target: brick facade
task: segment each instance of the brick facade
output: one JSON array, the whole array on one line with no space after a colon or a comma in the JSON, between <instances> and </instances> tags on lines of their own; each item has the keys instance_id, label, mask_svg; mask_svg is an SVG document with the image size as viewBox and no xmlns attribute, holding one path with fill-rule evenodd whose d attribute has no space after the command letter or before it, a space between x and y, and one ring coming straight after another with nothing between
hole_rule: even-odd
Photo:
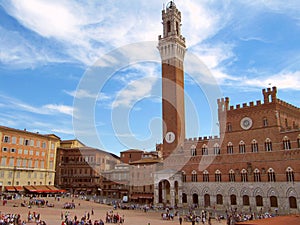
<instances>
[{"instance_id":1,"label":"brick facade","mask_svg":"<svg viewBox=\"0 0 300 225\"><path fill-rule=\"evenodd\" d=\"M260 211L273 211L277 210L281 213L300 212L300 206L300 123L300 109L277 98L277 87L262 89L263 101L259 100L230 107L230 101L228 97L217 100L219 125L219 137L209 137L186 139L182 145L170 151L164 140L163 145L157 145L157 149L161 151L164 158L165 170L155 172L155 192L154 200L155 204L175 205L192 205L203 208L216 208L224 210L230 207L247 210ZM163 102L163 115L168 115L170 119L178 115L165 107ZM166 8L166 13L178 12L173 1ZM165 31L167 25L169 21L163 21ZM175 35L173 40L173 45L177 45ZM164 64L162 60L163 74L164 78ZM169 170L168 176L164 173ZM165 15L165 9L161 14ZM180 175L181 181L177 180Z\"/></svg>"}]
</instances>

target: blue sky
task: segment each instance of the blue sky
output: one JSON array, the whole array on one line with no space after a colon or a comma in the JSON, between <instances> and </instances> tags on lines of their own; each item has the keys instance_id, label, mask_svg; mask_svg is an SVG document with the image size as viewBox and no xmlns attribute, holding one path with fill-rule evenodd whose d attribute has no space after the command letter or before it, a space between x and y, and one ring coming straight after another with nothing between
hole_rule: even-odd
<instances>
[{"instance_id":1,"label":"blue sky","mask_svg":"<svg viewBox=\"0 0 300 225\"><path fill-rule=\"evenodd\" d=\"M0 0L0 125L43 133L54 133L64 139L71 139L75 136L88 145L116 153L125 149L134 148L153 150L156 143L161 142L161 102L160 97L161 73L158 52L156 48L158 35L162 34L161 13L165 1L158 0L148 1L120 1L115 0L89 1L71 1L57 0L49 1L27 0ZM285 2L280 0L206 1L189 0L183 1L175 0L177 7L182 13L182 33L185 37L189 55L197 58L200 63L195 63L187 56L186 92L187 100L187 137L218 135L215 115L216 97L228 96L233 105L262 99L261 89L277 85L279 98L299 107L300 101L300 4L297 0ZM146 60L139 62L130 60L115 70L104 81L103 64L116 65L112 54L118 54L120 49L125 50L128 56L140 55ZM131 43L140 46L146 43L146 47L132 48ZM91 74L94 80L84 83Z\"/></svg>"}]
</instances>

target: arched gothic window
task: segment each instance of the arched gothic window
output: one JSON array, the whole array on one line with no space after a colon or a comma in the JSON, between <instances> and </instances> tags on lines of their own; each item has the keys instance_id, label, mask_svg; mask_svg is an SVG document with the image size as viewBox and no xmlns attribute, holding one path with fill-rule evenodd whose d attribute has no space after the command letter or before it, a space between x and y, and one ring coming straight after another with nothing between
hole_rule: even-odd
<instances>
[{"instance_id":1,"label":"arched gothic window","mask_svg":"<svg viewBox=\"0 0 300 225\"><path fill-rule=\"evenodd\" d=\"M239 153L240 153L244 154L246 150L244 149L246 149L244 141L240 141L239 146Z\"/></svg>"},{"instance_id":2,"label":"arched gothic window","mask_svg":"<svg viewBox=\"0 0 300 225\"><path fill-rule=\"evenodd\" d=\"M191 148L191 156L196 156L197 154L196 150L196 146L194 145L192 145Z\"/></svg>"},{"instance_id":3,"label":"arched gothic window","mask_svg":"<svg viewBox=\"0 0 300 225\"><path fill-rule=\"evenodd\" d=\"M235 182L235 173L233 169L232 168L229 172L229 182Z\"/></svg>"},{"instance_id":4,"label":"arched gothic window","mask_svg":"<svg viewBox=\"0 0 300 225\"><path fill-rule=\"evenodd\" d=\"M220 155L220 147L218 143L215 143L213 149L214 147L214 154L216 155Z\"/></svg>"},{"instance_id":5,"label":"arched gothic window","mask_svg":"<svg viewBox=\"0 0 300 225\"><path fill-rule=\"evenodd\" d=\"M287 182L294 182L294 172L292 168L290 167L289 166L286 170L286 178Z\"/></svg>"},{"instance_id":6,"label":"arched gothic window","mask_svg":"<svg viewBox=\"0 0 300 225\"><path fill-rule=\"evenodd\" d=\"M171 32L171 22L169 20L167 23L167 33Z\"/></svg>"},{"instance_id":7,"label":"arched gothic window","mask_svg":"<svg viewBox=\"0 0 300 225\"><path fill-rule=\"evenodd\" d=\"M268 122L267 118L263 118L263 126L266 127L268 126Z\"/></svg>"},{"instance_id":8,"label":"arched gothic window","mask_svg":"<svg viewBox=\"0 0 300 225\"><path fill-rule=\"evenodd\" d=\"M289 139L286 135L283 139L283 148L284 150L288 150L291 149L291 144Z\"/></svg>"},{"instance_id":9,"label":"arched gothic window","mask_svg":"<svg viewBox=\"0 0 300 225\"><path fill-rule=\"evenodd\" d=\"M275 182L276 180L275 173L274 169L270 168L268 170L268 181L271 182Z\"/></svg>"},{"instance_id":10,"label":"arched gothic window","mask_svg":"<svg viewBox=\"0 0 300 225\"><path fill-rule=\"evenodd\" d=\"M258 144L256 140L254 138L251 143L251 151L254 152L258 152Z\"/></svg>"},{"instance_id":11,"label":"arched gothic window","mask_svg":"<svg viewBox=\"0 0 300 225\"><path fill-rule=\"evenodd\" d=\"M227 123L227 132L232 132L232 127L231 123Z\"/></svg>"},{"instance_id":12,"label":"arched gothic window","mask_svg":"<svg viewBox=\"0 0 300 225\"><path fill-rule=\"evenodd\" d=\"M256 168L253 173L254 177L254 182L261 182L261 176L260 171Z\"/></svg>"},{"instance_id":13,"label":"arched gothic window","mask_svg":"<svg viewBox=\"0 0 300 225\"><path fill-rule=\"evenodd\" d=\"M202 147L202 155L208 155L208 148L206 144L205 143Z\"/></svg>"},{"instance_id":14,"label":"arched gothic window","mask_svg":"<svg viewBox=\"0 0 300 225\"><path fill-rule=\"evenodd\" d=\"M220 170L216 170L215 173L215 182L221 182L222 181L221 177L221 173Z\"/></svg>"},{"instance_id":15,"label":"arched gothic window","mask_svg":"<svg viewBox=\"0 0 300 225\"><path fill-rule=\"evenodd\" d=\"M268 137L265 141L265 151L269 152L272 151L272 143L270 139Z\"/></svg>"},{"instance_id":16,"label":"arched gothic window","mask_svg":"<svg viewBox=\"0 0 300 225\"><path fill-rule=\"evenodd\" d=\"M186 175L185 171L182 171L182 182L186 182Z\"/></svg>"},{"instance_id":17,"label":"arched gothic window","mask_svg":"<svg viewBox=\"0 0 300 225\"><path fill-rule=\"evenodd\" d=\"M227 145L227 153L229 154L233 154L233 145L230 141Z\"/></svg>"},{"instance_id":18,"label":"arched gothic window","mask_svg":"<svg viewBox=\"0 0 300 225\"><path fill-rule=\"evenodd\" d=\"M247 171L246 169L242 169L241 174L241 182L248 182L248 178Z\"/></svg>"},{"instance_id":19,"label":"arched gothic window","mask_svg":"<svg viewBox=\"0 0 300 225\"><path fill-rule=\"evenodd\" d=\"M190 181L195 182L197 182L198 178L197 180L197 173L194 169L192 172L192 180Z\"/></svg>"},{"instance_id":20,"label":"arched gothic window","mask_svg":"<svg viewBox=\"0 0 300 225\"><path fill-rule=\"evenodd\" d=\"M207 170L204 170L203 173L203 182L209 182L209 174Z\"/></svg>"}]
</instances>

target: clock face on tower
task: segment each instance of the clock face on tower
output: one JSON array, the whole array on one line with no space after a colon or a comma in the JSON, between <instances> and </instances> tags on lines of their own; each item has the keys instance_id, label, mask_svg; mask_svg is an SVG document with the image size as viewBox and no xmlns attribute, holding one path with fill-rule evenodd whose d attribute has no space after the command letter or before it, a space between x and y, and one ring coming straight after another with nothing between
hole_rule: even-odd
<instances>
[{"instance_id":1,"label":"clock face on tower","mask_svg":"<svg viewBox=\"0 0 300 225\"><path fill-rule=\"evenodd\" d=\"M169 142L169 144L174 142L175 138L175 134L172 132L167 132L165 136L165 139L168 144Z\"/></svg>"},{"instance_id":2,"label":"clock face on tower","mask_svg":"<svg viewBox=\"0 0 300 225\"><path fill-rule=\"evenodd\" d=\"M245 117L241 120L240 125L244 130L247 130L251 128L252 126L252 119L248 117Z\"/></svg>"}]
</instances>

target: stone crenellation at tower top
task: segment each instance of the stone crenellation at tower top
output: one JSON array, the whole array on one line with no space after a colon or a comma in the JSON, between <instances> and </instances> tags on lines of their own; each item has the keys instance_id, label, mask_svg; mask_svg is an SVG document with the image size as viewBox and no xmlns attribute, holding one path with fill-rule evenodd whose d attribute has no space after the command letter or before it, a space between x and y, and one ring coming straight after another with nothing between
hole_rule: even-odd
<instances>
[{"instance_id":1,"label":"stone crenellation at tower top","mask_svg":"<svg viewBox=\"0 0 300 225\"><path fill-rule=\"evenodd\" d=\"M235 106L231 105L229 105L229 98L227 97L219 99L217 99L218 107L219 111L230 111L248 108L252 108L267 104L274 103L276 103L285 107L292 110L300 110L300 108L297 107L291 104L277 98L277 89L278 88L274 87L272 88L262 89L263 99L264 97L263 104L261 100L257 100L256 102L252 101L248 103L236 104Z\"/></svg>"}]
</instances>

